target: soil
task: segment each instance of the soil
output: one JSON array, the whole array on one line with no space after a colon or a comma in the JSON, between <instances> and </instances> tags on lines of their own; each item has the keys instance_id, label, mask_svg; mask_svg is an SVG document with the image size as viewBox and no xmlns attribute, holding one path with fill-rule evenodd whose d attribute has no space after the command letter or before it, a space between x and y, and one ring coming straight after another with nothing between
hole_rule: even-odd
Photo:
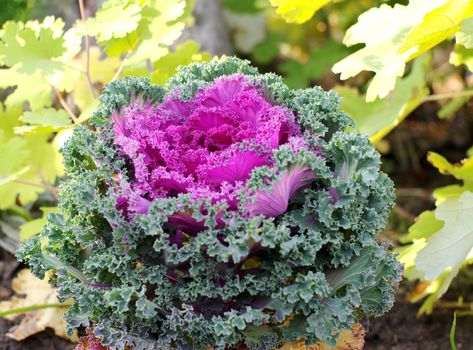
<instances>
[{"instance_id":1,"label":"soil","mask_svg":"<svg viewBox=\"0 0 473 350\"><path fill-rule=\"evenodd\" d=\"M7 337L6 338L6 334L13 323L7 321L3 319L0 319L0 350L72 350L74 347L74 345L67 341L54 335L52 332L48 331L40 333L25 340L21 342L18 342Z\"/></svg>"},{"instance_id":2,"label":"soil","mask_svg":"<svg viewBox=\"0 0 473 350\"><path fill-rule=\"evenodd\" d=\"M453 318L453 310L438 309L434 311L432 315L416 318L419 305L409 303L402 300L399 300L390 312L384 316L370 321L364 350L451 350L449 336ZM473 350L473 317L457 318L455 337L457 349L469 350Z\"/></svg>"}]
</instances>

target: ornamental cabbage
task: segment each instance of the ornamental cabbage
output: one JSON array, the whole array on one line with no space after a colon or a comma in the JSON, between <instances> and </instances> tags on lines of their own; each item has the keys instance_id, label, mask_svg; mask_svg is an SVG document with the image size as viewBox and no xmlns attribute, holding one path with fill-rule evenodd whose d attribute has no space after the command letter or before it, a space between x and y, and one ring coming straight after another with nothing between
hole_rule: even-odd
<instances>
[{"instance_id":1,"label":"ornamental cabbage","mask_svg":"<svg viewBox=\"0 0 473 350\"><path fill-rule=\"evenodd\" d=\"M349 130L353 123L347 114L339 110L340 99L335 92L326 92L318 87L291 91L275 74L260 74L244 60L228 59L184 66L164 87L152 85L147 78L128 78L110 83L101 95L101 107L96 111L89 127L78 127L62 150L68 179L61 185L60 213L50 214L41 234L27 241L17 254L40 278L50 269L61 300L72 298L74 302L66 316L70 328L93 327L94 336L113 349L253 349L268 350L303 339L308 345L322 341L334 345L341 331L350 329L358 321L385 313L392 305L402 271L393 254L376 241L376 233L383 229L393 204L393 184L380 169L380 158L367 137Z\"/></svg>"}]
</instances>

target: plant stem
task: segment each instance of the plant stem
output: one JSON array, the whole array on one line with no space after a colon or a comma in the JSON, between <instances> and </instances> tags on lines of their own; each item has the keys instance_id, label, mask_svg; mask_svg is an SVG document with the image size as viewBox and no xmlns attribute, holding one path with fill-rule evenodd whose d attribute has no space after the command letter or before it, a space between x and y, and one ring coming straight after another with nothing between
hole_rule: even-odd
<instances>
[{"instance_id":1,"label":"plant stem","mask_svg":"<svg viewBox=\"0 0 473 350\"><path fill-rule=\"evenodd\" d=\"M77 117L67 104L66 102L59 91L56 89L54 89L55 92L59 102L64 109L69 115L73 121L75 123L76 123L78 119Z\"/></svg>"},{"instance_id":2,"label":"plant stem","mask_svg":"<svg viewBox=\"0 0 473 350\"><path fill-rule=\"evenodd\" d=\"M0 313L0 317L3 317L14 314L20 314L28 312L33 311L49 308L63 308L71 306L71 304L63 303L54 303L50 304L46 304L34 305L18 308L8 310L1 312Z\"/></svg>"},{"instance_id":3,"label":"plant stem","mask_svg":"<svg viewBox=\"0 0 473 350\"><path fill-rule=\"evenodd\" d=\"M422 102L432 101L436 101L445 99L449 99L461 97L466 97L473 96L473 90L465 90L467 91L456 92L446 93L427 96L422 99Z\"/></svg>"},{"instance_id":4,"label":"plant stem","mask_svg":"<svg viewBox=\"0 0 473 350\"><path fill-rule=\"evenodd\" d=\"M120 65L113 78L112 77L112 81L115 81L120 75L123 70L126 63L126 58L127 60L128 53L126 53Z\"/></svg>"},{"instance_id":5,"label":"plant stem","mask_svg":"<svg viewBox=\"0 0 473 350\"><path fill-rule=\"evenodd\" d=\"M12 181L21 184L30 186L39 187L47 190L51 192L56 199L58 199L58 190L57 188L53 186L48 184L38 183L26 180L16 179Z\"/></svg>"},{"instance_id":6,"label":"plant stem","mask_svg":"<svg viewBox=\"0 0 473 350\"><path fill-rule=\"evenodd\" d=\"M86 33L85 37L86 59L86 76L89 88L90 91L94 99L97 97L92 82L90 75L90 39L88 34ZM86 19L85 12L84 0L78 0L79 2L79 6L81 18L84 23L85 23Z\"/></svg>"}]
</instances>

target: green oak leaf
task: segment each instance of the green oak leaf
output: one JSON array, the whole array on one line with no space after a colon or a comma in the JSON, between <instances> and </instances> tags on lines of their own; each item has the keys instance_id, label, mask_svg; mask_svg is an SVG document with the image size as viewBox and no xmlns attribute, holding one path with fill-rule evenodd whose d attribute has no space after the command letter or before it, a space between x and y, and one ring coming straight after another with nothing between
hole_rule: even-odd
<instances>
[{"instance_id":1,"label":"green oak leaf","mask_svg":"<svg viewBox=\"0 0 473 350\"><path fill-rule=\"evenodd\" d=\"M169 78L175 74L178 66L185 65L195 62L209 61L211 58L208 53L199 53L200 45L196 42L190 40L176 47L176 50L161 58L154 63L153 66L155 70L151 75L152 82L156 84L164 84Z\"/></svg>"},{"instance_id":2,"label":"green oak leaf","mask_svg":"<svg viewBox=\"0 0 473 350\"><path fill-rule=\"evenodd\" d=\"M454 50L451 52L449 62L455 66L466 65L469 70L473 72L473 48L468 48L462 45L455 45Z\"/></svg>"},{"instance_id":3,"label":"green oak leaf","mask_svg":"<svg viewBox=\"0 0 473 350\"><path fill-rule=\"evenodd\" d=\"M68 114L63 110L57 110L53 108L49 108L38 112L25 112L19 119L24 123L29 124L27 125L18 126L14 128L15 133L20 134L49 133L58 131L71 126L71 120Z\"/></svg>"},{"instance_id":4,"label":"green oak leaf","mask_svg":"<svg viewBox=\"0 0 473 350\"><path fill-rule=\"evenodd\" d=\"M86 22L78 25L82 27L88 35L95 36L99 42L107 41L113 38L122 38L136 29L141 18L141 6L134 1L120 0L109 0L103 4L102 8L97 11L94 18L88 18Z\"/></svg>"},{"instance_id":5,"label":"green oak leaf","mask_svg":"<svg viewBox=\"0 0 473 350\"><path fill-rule=\"evenodd\" d=\"M122 38L116 38L99 43L105 47L108 54L114 56L119 56L128 52L127 61L127 65L137 65L145 63L148 59L153 62L164 56L169 52L168 47L180 36L185 25L184 21L187 7L185 0L151 0L146 2L141 11L141 18L136 29Z\"/></svg>"},{"instance_id":6,"label":"green oak leaf","mask_svg":"<svg viewBox=\"0 0 473 350\"><path fill-rule=\"evenodd\" d=\"M64 55L66 51L64 44L65 43L62 31L64 24L63 20L48 17L40 25L36 22L28 22L24 24L21 22L8 22L6 23L0 36L0 56L4 65L11 67L15 67L18 72L30 75L39 71L44 75L49 75L61 70L64 65L57 59Z\"/></svg>"}]
</instances>

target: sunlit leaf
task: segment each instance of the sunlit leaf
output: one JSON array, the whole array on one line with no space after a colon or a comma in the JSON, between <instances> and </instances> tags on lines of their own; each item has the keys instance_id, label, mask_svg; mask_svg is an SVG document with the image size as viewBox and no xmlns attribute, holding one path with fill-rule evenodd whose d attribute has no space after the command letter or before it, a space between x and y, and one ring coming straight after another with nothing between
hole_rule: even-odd
<instances>
[{"instance_id":1,"label":"sunlit leaf","mask_svg":"<svg viewBox=\"0 0 473 350\"><path fill-rule=\"evenodd\" d=\"M417 50L411 54L410 59L414 58L443 41L460 30L460 23L465 19L473 15L473 0L449 0L442 6L430 12L423 18L422 22L411 29L408 35L404 40L403 44L400 49L400 53L404 53L414 49Z\"/></svg>"},{"instance_id":2,"label":"sunlit leaf","mask_svg":"<svg viewBox=\"0 0 473 350\"><path fill-rule=\"evenodd\" d=\"M15 106L7 108L0 102L0 129L3 133L3 138L8 139L15 136L13 129L16 126L20 125L19 116L24 112L20 106Z\"/></svg>"},{"instance_id":3,"label":"sunlit leaf","mask_svg":"<svg viewBox=\"0 0 473 350\"><path fill-rule=\"evenodd\" d=\"M370 71L376 73L369 85L366 96L368 102L374 101L377 97L384 98L394 89L397 78L404 74L406 62L420 52L418 47L407 47L400 51L404 44L410 32L418 25L422 24L426 15L445 4L447 0L419 0L410 2L407 6L396 4L393 8L385 4L364 13L358 18L358 22L350 28L345 35L344 42L348 47L357 44L364 44L366 46L334 65L333 69L334 73L341 73L341 79L347 79L356 75L363 71Z\"/></svg>"},{"instance_id":4,"label":"sunlit leaf","mask_svg":"<svg viewBox=\"0 0 473 350\"><path fill-rule=\"evenodd\" d=\"M458 179L463 180L473 180L473 157L466 159L459 164L452 164L444 157L434 152L429 152L428 157L429 162L433 164L442 174L452 175Z\"/></svg>"},{"instance_id":5,"label":"sunlit leaf","mask_svg":"<svg viewBox=\"0 0 473 350\"><path fill-rule=\"evenodd\" d=\"M408 240L414 240L424 238L428 238L438 231L444 226L444 222L436 219L433 211L426 211L421 213L417 220L409 229Z\"/></svg>"},{"instance_id":6,"label":"sunlit leaf","mask_svg":"<svg viewBox=\"0 0 473 350\"><path fill-rule=\"evenodd\" d=\"M319 9L328 4L332 0L314 0L310 1L306 0L270 0L271 5L277 8L276 12L282 16L287 22L292 23L303 23L309 20Z\"/></svg>"},{"instance_id":7,"label":"sunlit leaf","mask_svg":"<svg viewBox=\"0 0 473 350\"><path fill-rule=\"evenodd\" d=\"M120 59L116 57L110 57L104 56L101 49L96 46L92 46L89 51L90 73L91 80L93 84L104 85L112 80L121 63ZM71 90L74 101L75 104L82 110L91 104L95 99L91 92L85 75L80 74L74 79L74 84ZM82 52L71 62L85 72L86 68L87 56L86 52Z\"/></svg>"},{"instance_id":8,"label":"sunlit leaf","mask_svg":"<svg viewBox=\"0 0 473 350\"><path fill-rule=\"evenodd\" d=\"M377 142L387 134L412 112L416 108L420 105L422 98L428 94L428 90L425 85L425 73L430 63L428 56L423 56L416 60L410 74L406 77L400 80L394 91L384 100L377 100L373 102L366 102L364 97L358 94L356 90L346 87L338 87L335 89L342 97L342 102L341 109L349 113L354 120L356 129L369 135L373 142Z\"/></svg>"},{"instance_id":9,"label":"sunlit leaf","mask_svg":"<svg viewBox=\"0 0 473 350\"><path fill-rule=\"evenodd\" d=\"M48 17L40 24L33 22L28 22L24 24L21 22L7 22L0 38L0 55L4 64L10 67L15 67L16 71L30 75L38 71L45 75L51 74L58 70L62 70L62 63L56 60L65 53L64 40L62 33L63 22L59 19L54 20L52 17Z\"/></svg>"},{"instance_id":10,"label":"sunlit leaf","mask_svg":"<svg viewBox=\"0 0 473 350\"><path fill-rule=\"evenodd\" d=\"M149 0L144 6L141 11L141 18L136 29L122 38L115 38L108 41L101 42L101 45L105 46L108 54L118 56L128 52L127 65L134 65L139 64L147 60L155 61L167 54L168 50L167 46L171 45L181 34L185 25L183 17L186 12L186 2L183 0Z\"/></svg>"},{"instance_id":11,"label":"sunlit leaf","mask_svg":"<svg viewBox=\"0 0 473 350\"><path fill-rule=\"evenodd\" d=\"M29 102L31 109L35 110L50 106L52 102L51 97L51 87L46 79L42 76L40 72L37 72L33 74L25 74L17 72L15 68L10 68L8 69L0 69L0 88L15 87L15 90L6 98L5 102L6 106L20 106L25 102Z\"/></svg>"},{"instance_id":12,"label":"sunlit leaf","mask_svg":"<svg viewBox=\"0 0 473 350\"><path fill-rule=\"evenodd\" d=\"M99 106L100 103L97 98L90 103L90 104L83 108L81 113L78 118L76 122L76 124L80 124L85 122L92 117L93 113Z\"/></svg>"},{"instance_id":13,"label":"sunlit leaf","mask_svg":"<svg viewBox=\"0 0 473 350\"><path fill-rule=\"evenodd\" d=\"M117 0L109 0L97 11L94 17L90 18L84 23L81 24L84 28L87 34L96 37L98 41L106 41L115 38L122 38L136 29L141 18L141 7L135 1Z\"/></svg>"},{"instance_id":14,"label":"sunlit leaf","mask_svg":"<svg viewBox=\"0 0 473 350\"><path fill-rule=\"evenodd\" d=\"M473 256L473 192L465 192L458 198L448 198L438 206L435 212L436 219L441 220L445 222L444 226L436 233L429 238L425 247L420 251L415 260L416 266L419 270L423 272L425 279L434 279L440 277L442 273L448 271L448 276L446 282L441 291L441 294L445 291L451 281L457 274L459 270L466 260Z\"/></svg>"}]
</instances>

